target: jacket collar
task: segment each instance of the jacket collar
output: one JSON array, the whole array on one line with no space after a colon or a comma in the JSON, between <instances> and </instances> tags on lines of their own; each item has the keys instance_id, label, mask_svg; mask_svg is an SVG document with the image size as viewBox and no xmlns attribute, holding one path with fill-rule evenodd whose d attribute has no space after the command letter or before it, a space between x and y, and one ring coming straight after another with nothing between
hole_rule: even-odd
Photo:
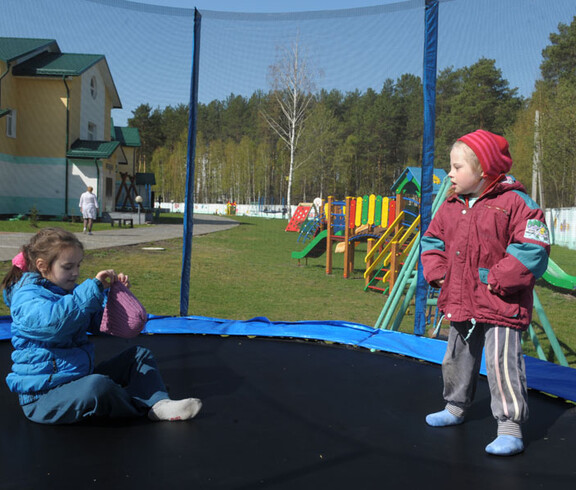
<instances>
[{"instance_id":1,"label":"jacket collar","mask_svg":"<svg viewBox=\"0 0 576 490\"><path fill-rule=\"evenodd\" d=\"M71 293L56 285L44 278L37 272L26 272L16 284L4 291L4 300L7 306L10 307L11 302L14 292L24 286L31 284L39 285L58 295L65 295Z\"/></svg>"},{"instance_id":2,"label":"jacket collar","mask_svg":"<svg viewBox=\"0 0 576 490\"><path fill-rule=\"evenodd\" d=\"M488 186L479 197L478 200L498 195L511 190L519 190L526 193L524 186L511 175L503 175L498 179L497 179L490 184ZM466 204L469 196L453 194L446 199L449 201L458 201Z\"/></svg>"}]
</instances>

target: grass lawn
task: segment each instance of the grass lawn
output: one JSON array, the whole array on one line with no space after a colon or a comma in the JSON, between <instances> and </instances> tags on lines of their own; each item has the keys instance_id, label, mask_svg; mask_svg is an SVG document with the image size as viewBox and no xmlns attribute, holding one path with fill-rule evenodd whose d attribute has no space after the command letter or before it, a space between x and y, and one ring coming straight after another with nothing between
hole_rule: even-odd
<instances>
[{"instance_id":1,"label":"grass lawn","mask_svg":"<svg viewBox=\"0 0 576 490\"><path fill-rule=\"evenodd\" d=\"M350 279L342 278L342 254L335 254L332 275L325 275L325 256L308 260L308 264L299 266L291 257L291 251L303 249L303 245L297 242L297 234L284 231L286 220L235 217L241 225L232 229L204 236L194 237L193 242L189 314L243 320L262 315L272 320L294 321L307 320L342 320L374 325L387 298L380 294L364 291L362 247L356 254L357 269ZM82 270L83 278L92 277L101 269L112 268L130 275L133 290L151 314L177 316L179 312L182 239L175 239L153 243L165 250L142 250L147 244L87 251ZM555 290L540 280L537 285L537 292L571 366L576 367L576 331L573 320L576 316L576 296L564 291ZM576 251L553 246L552 257L568 274L576 275ZM27 222L0 221L0 231L34 231ZM409 309L401 327L402 331L411 332L413 328L413 308ZM0 262L0 273L2 277L9 268L9 262ZM531 343L527 341L524 348L527 354L536 355ZM79 224L64 223L64 227L78 231ZM10 314L5 305L0 304L0 315ZM53 222L39 222L39 226L53 226L62 224ZM539 334L544 349L548 354L549 347L545 339ZM164 222L174 222L179 217L161 217ZM98 225L109 226L97 223L94 230L98 231ZM535 316L535 325L540 322Z\"/></svg>"},{"instance_id":2,"label":"grass lawn","mask_svg":"<svg viewBox=\"0 0 576 490\"><path fill-rule=\"evenodd\" d=\"M17 221L0 221L0 231L4 232L21 233L33 233L42 228L53 226L57 226L73 232L77 232L82 231L83 225L79 222L46 221L38 221L34 227L28 220L19 220ZM97 231L99 229L103 229L105 223L94 223L93 227L93 231Z\"/></svg>"}]
</instances>

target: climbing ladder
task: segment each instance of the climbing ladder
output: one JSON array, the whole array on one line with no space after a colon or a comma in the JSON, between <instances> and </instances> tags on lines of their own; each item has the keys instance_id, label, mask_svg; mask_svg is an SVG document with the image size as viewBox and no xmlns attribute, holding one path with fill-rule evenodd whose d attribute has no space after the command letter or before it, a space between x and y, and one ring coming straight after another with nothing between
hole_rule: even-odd
<instances>
[{"instance_id":1,"label":"climbing ladder","mask_svg":"<svg viewBox=\"0 0 576 490\"><path fill-rule=\"evenodd\" d=\"M414 296L417 282L417 273L416 268L420 252L420 233L417 233L411 245L410 250L402 268L400 270L397 278L390 290L385 304L375 325L375 328L395 330L398 330L405 314ZM444 200L445 194L451 182L447 177L443 182L434 200L432 207L432 216L434 215L441 204ZM428 306L435 306L436 302L436 298L430 298L426 300Z\"/></svg>"},{"instance_id":2,"label":"climbing ladder","mask_svg":"<svg viewBox=\"0 0 576 490\"><path fill-rule=\"evenodd\" d=\"M364 276L366 280L365 290L372 290L379 291L385 294L392 288L397 277L398 272L418 238L420 219L419 215L408 225L405 219L409 217L407 212L403 210L379 239L374 244L370 243L370 249L365 257L366 269Z\"/></svg>"},{"instance_id":3,"label":"climbing ladder","mask_svg":"<svg viewBox=\"0 0 576 490\"><path fill-rule=\"evenodd\" d=\"M313 218L308 217L304 223L302 223L297 241L298 242L305 243L309 240L315 237L321 229L323 220L325 219L323 215L316 214Z\"/></svg>"}]
</instances>

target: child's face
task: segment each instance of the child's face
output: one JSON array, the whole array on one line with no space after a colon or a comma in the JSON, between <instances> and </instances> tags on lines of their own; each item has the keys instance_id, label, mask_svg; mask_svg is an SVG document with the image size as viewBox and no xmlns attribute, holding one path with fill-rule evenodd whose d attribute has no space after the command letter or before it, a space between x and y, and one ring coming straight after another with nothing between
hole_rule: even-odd
<instances>
[{"instance_id":1,"label":"child's face","mask_svg":"<svg viewBox=\"0 0 576 490\"><path fill-rule=\"evenodd\" d=\"M49 270L42 259L38 259L37 263L37 267L43 277L47 279L54 284L67 291L71 291L75 287L79 274L80 265L83 259L83 251L75 247L69 247L62 250Z\"/></svg>"},{"instance_id":2,"label":"child's face","mask_svg":"<svg viewBox=\"0 0 576 490\"><path fill-rule=\"evenodd\" d=\"M468 195L472 197L478 197L484 188L485 182L483 174L478 172L473 166L465 150L460 147L452 148L450 155L450 163L451 169L448 175L451 180L452 186L452 190L457 194Z\"/></svg>"}]
</instances>

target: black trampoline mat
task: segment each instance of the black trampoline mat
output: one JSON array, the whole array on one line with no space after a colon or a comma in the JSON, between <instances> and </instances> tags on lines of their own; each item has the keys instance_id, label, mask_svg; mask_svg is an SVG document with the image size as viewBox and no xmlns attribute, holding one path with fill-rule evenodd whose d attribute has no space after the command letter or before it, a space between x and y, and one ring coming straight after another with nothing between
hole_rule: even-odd
<instances>
[{"instance_id":1,"label":"black trampoline mat","mask_svg":"<svg viewBox=\"0 0 576 490\"><path fill-rule=\"evenodd\" d=\"M574 486L576 479L576 409L574 405L536 392L530 392L531 419L524 427L526 450L522 455L507 458L488 456L483 449L496 436L496 424L490 412L486 378L481 378L476 399L465 424L453 428L429 428L423 420L427 412L443 409L441 367L416 360L354 348L310 342L195 335L151 335L131 340L95 338L97 361L104 360L136 342L153 350L172 398L198 396L204 401L203 411L193 421L152 423L147 420L99 421L69 426L43 426L25 420L16 398L2 381L0 388L0 415L2 423L0 474L0 489L96 488L109 489L155 489L174 488L181 483L196 489L335 489L358 490L384 488L532 489ZM9 371L11 344L0 341L0 365L2 377Z\"/></svg>"}]
</instances>

